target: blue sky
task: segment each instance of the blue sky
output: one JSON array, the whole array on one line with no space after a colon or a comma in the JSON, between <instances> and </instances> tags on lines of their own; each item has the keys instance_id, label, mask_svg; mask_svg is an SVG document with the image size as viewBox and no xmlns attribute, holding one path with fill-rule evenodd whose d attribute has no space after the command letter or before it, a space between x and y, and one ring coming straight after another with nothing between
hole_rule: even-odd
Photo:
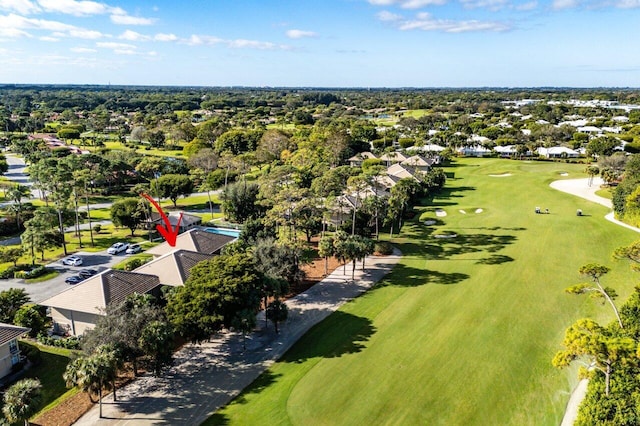
<instances>
[{"instance_id":1,"label":"blue sky","mask_svg":"<svg viewBox=\"0 0 640 426\"><path fill-rule=\"evenodd\" d=\"M640 0L236 0L154 1L0 0L0 83L119 84L231 86L394 87L561 86L584 87L601 86L640 87L640 55L636 44L640 34Z\"/></svg>"}]
</instances>

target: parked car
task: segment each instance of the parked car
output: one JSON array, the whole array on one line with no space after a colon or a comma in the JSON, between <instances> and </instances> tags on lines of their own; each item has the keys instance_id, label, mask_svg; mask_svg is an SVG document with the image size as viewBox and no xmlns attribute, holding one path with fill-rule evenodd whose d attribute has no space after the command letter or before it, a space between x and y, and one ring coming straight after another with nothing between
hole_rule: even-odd
<instances>
[{"instance_id":1,"label":"parked car","mask_svg":"<svg viewBox=\"0 0 640 426\"><path fill-rule=\"evenodd\" d=\"M126 243L118 242L112 245L107 251L108 253L113 255L116 254L120 253L124 251L130 246Z\"/></svg>"},{"instance_id":2,"label":"parked car","mask_svg":"<svg viewBox=\"0 0 640 426\"><path fill-rule=\"evenodd\" d=\"M78 275L73 275L75 276L71 276L65 279L65 283L70 284L76 284L81 282L85 279Z\"/></svg>"},{"instance_id":3,"label":"parked car","mask_svg":"<svg viewBox=\"0 0 640 426\"><path fill-rule=\"evenodd\" d=\"M134 254L139 252L143 249L142 248L139 244L131 244L126 250L126 254Z\"/></svg>"},{"instance_id":4,"label":"parked car","mask_svg":"<svg viewBox=\"0 0 640 426\"><path fill-rule=\"evenodd\" d=\"M94 269L90 268L88 268L86 269L80 270L78 274L81 277L85 279L97 274L98 271Z\"/></svg>"},{"instance_id":5,"label":"parked car","mask_svg":"<svg viewBox=\"0 0 640 426\"><path fill-rule=\"evenodd\" d=\"M74 255L69 257L62 260L63 265L74 266L80 266L84 263L81 257L77 256Z\"/></svg>"}]
</instances>

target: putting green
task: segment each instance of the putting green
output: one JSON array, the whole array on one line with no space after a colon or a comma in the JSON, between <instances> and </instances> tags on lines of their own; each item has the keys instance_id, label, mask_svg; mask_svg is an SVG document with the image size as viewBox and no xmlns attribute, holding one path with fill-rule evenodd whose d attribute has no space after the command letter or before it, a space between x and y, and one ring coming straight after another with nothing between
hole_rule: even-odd
<instances>
[{"instance_id":1,"label":"putting green","mask_svg":"<svg viewBox=\"0 0 640 426\"><path fill-rule=\"evenodd\" d=\"M563 289L582 280L577 271L584 263L600 262L613 268L603 281L616 289L624 301L638 280L626 263L611 261L611 251L640 237L637 233L605 221L606 208L552 189L547 185L565 171L571 179L583 176L584 165L511 161L499 159L462 159L446 169L450 176L446 190L404 227L395 243L405 255L385 281L312 329L290 351L232 403L215 414L206 424L344 424L559 425L569 394L577 379L575 370L556 370L550 361L559 348L566 327L580 317L588 316L603 322L613 319L607 308L589 299L564 293ZM456 238L433 238L439 229L457 234ZM550 210L550 214L534 214L535 206ZM498 179L491 174L502 174L506 168L512 175ZM436 217L436 208L449 212L446 217ZM470 213L482 208L482 214L459 214L459 209ZM578 207L586 214L583 218L574 215ZM430 219L437 221L433 226L423 224Z\"/></svg>"}]
</instances>

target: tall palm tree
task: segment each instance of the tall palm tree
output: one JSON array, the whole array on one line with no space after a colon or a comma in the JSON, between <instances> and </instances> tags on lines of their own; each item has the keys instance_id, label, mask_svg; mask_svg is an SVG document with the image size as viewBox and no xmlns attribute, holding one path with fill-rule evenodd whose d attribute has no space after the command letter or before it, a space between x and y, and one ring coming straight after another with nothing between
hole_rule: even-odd
<instances>
[{"instance_id":1,"label":"tall palm tree","mask_svg":"<svg viewBox=\"0 0 640 426\"><path fill-rule=\"evenodd\" d=\"M4 404L2 411L6 419L11 423L16 423L24 420L25 426L29 425L29 418L39 410L42 400L41 389L42 387L40 381L36 379L25 379L14 383L5 393L3 398Z\"/></svg>"},{"instance_id":2,"label":"tall palm tree","mask_svg":"<svg viewBox=\"0 0 640 426\"><path fill-rule=\"evenodd\" d=\"M15 210L16 214L16 220L17 226L19 229L21 224L20 222L21 218L21 214L23 209L22 198L31 198L31 193L30 188L24 185L16 184L12 189L8 191L7 196L14 202L17 207Z\"/></svg>"}]
</instances>

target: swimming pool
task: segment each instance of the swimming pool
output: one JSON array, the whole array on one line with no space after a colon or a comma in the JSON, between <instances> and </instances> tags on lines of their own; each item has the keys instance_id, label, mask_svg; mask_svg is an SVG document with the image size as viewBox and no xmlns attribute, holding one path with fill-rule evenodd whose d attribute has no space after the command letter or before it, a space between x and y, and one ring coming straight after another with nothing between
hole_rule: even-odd
<instances>
[{"instance_id":1,"label":"swimming pool","mask_svg":"<svg viewBox=\"0 0 640 426\"><path fill-rule=\"evenodd\" d=\"M241 230L238 230L223 228L208 227L203 229L207 232L228 236L233 237L239 237Z\"/></svg>"}]
</instances>

